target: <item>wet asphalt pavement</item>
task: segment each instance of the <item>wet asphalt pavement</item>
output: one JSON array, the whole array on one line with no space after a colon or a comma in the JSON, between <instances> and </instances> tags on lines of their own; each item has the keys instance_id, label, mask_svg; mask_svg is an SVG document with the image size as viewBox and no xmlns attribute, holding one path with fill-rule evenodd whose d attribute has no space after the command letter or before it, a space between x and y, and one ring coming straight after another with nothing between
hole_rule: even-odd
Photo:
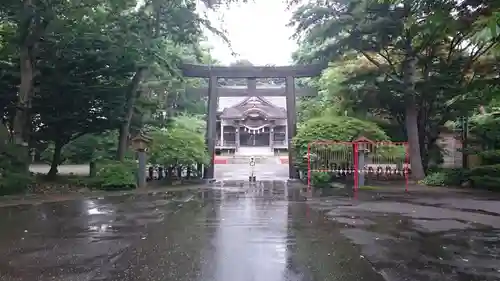
<instances>
[{"instance_id":1,"label":"wet asphalt pavement","mask_svg":"<svg viewBox=\"0 0 500 281\"><path fill-rule=\"evenodd\" d=\"M500 281L500 196L493 194L464 193L443 188L411 189L407 194L401 186L359 192L355 195L345 189L339 188L306 199L297 187L287 185L288 165L259 164L254 167L258 185L248 185L249 166L244 164L216 166L216 177L223 181L202 189L123 195L32 204L35 200L28 200L30 204L0 207L0 280L59 280L64 281L117 280L208 281L415 281Z\"/></svg>"},{"instance_id":2,"label":"wet asphalt pavement","mask_svg":"<svg viewBox=\"0 0 500 281\"><path fill-rule=\"evenodd\" d=\"M297 188L288 188L283 181L267 181L254 186L238 184L215 187L205 191L162 192L146 195L131 195L5 207L0 208L0 280L121 280L224 281L357 281L362 280L377 281L383 279L372 267L371 263L361 255L359 251L334 225L318 212L311 210Z\"/></svg>"},{"instance_id":3,"label":"wet asphalt pavement","mask_svg":"<svg viewBox=\"0 0 500 281\"><path fill-rule=\"evenodd\" d=\"M407 193L397 188L393 188L359 192L356 200L346 195L340 190L333 190L330 195L324 193L322 197L311 198L308 205L314 210L323 212L326 218L333 223L338 231L360 249L362 254L387 280L408 281L412 280L461 281L500 281L500 198L499 194L466 190L452 190L444 188L428 188L422 187L411 190Z\"/></svg>"}]
</instances>

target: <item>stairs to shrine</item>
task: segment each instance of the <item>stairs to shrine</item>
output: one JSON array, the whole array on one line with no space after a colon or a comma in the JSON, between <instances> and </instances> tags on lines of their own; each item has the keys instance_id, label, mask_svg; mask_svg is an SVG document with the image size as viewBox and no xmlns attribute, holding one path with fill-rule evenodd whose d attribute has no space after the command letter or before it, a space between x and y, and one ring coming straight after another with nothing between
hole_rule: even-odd
<instances>
[{"instance_id":1,"label":"stairs to shrine","mask_svg":"<svg viewBox=\"0 0 500 281\"><path fill-rule=\"evenodd\" d=\"M251 156L238 156L235 155L231 156L216 156L215 163L216 164L242 164L249 165ZM255 156L255 163L258 164L288 164L288 157L272 156Z\"/></svg>"},{"instance_id":2,"label":"stairs to shrine","mask_svg":"<svg viewBox=\"0 0 500 281\"><path fill-rule=\"evenodd\" d=\"M254 156L255 162L257 164L276 164L277 162L277 157L273 156ZM236 155L232 157L227 159L228 160L227 164L249 164L250 162L250 157L252 156L236 156Z\"/></svg>"},{"instance_id":3,"label":"stairs to shrine","mask_svg":"<svg viewBox=\"0 0 500 281\"><path fill-rule=\"evenodd\" d=\"M227 164L249 164L252 156L254 157L256 164L275 164L279 163L279 157L275 156L273 150L269 147L246 147L244 146L239 148L239 149L235 154L231 156L219 157L220 158L225 158L224 162Z\"/></svg>"},{"instance_id":4,"label":"stairs to shrine","mask_svg":"<svg viewBox=\"0 0 500 281\"><path fill-rule=\"evenodd\" d=\"M235 154L235 156L256 156L254 157L261 156L274 156L274 151L269 147L261 147L245 146L241 146Z\"/></svg>"}]
</instances>

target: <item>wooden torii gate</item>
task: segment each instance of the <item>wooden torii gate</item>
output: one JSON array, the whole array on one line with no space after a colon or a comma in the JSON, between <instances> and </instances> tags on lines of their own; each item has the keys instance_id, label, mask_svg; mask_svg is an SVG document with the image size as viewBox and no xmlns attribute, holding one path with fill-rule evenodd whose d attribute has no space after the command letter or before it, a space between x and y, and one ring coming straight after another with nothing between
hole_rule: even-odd
<instances>
[{"instance_id":1,"label":"wooden torii gate","mask_svg":"<svg viewBox=\"0 0 500 281\"><path fill-rule=\"evenodd\" d=\"M293 151L291 141L296 134L297 129L296 110L296 96L313 96L317 93L311 88L295 88L295 78L310 77L318 76L326 66L325 64L298 65L292 66L216 66L189 64L183 64L181 68L185 77L202 78L209 78L209 88L197 88L187 89L188 93L196 94L201 96L208 95L208 105L206 143L211 160L211 165L205 166L204 179L214 179L214 162L216 135L216 118L218 97L253 96L286 96L287 126L288 139L289 173L289 179L296 179L300 176L294 166L293 155ZM247 78L248 84L247 89L241 89L218 87L218 78ZM256 78L285 78L285 87L281 88L256 88Z\"/></svg>"}]
</instances>

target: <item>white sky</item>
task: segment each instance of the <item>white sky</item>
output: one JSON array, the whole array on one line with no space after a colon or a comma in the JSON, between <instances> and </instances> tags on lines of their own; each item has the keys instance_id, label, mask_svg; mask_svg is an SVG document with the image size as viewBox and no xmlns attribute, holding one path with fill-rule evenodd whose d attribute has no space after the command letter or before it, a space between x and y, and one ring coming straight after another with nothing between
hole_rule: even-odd
<instances>
[{"instance_id":1,"label":"white sky","mask_svg":"<svg viewBox=\"0 0 500 281\"><path fill-rule=\"evenodd\" d=\"M232 57L230 49L221 39L207 31L208 43L213 47L212 56L226 65L240 59L247 59L255 65L264 65L268 64L281 65L286 65L291 64L291 54L297 47L295 41L290 39L294 29L286 26L291 16L291 12L286 10L286 5L283 0L249 0L250 3L232 5L228 8L220 9L217 13L213 12L208 13L209 18L215 26L224 29L231 43L233 51L239 55L236 57Z\"/></svg>"}]
</instances>

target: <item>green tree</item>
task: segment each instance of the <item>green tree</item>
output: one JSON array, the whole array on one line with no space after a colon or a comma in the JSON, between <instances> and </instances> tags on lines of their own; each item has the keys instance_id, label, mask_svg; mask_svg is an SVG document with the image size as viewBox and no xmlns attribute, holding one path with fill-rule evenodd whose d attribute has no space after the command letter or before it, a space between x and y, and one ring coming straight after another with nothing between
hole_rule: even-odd
<instances>
[{"instance_id":1,"label":"green tree","mask_svg":"<svg viewBox=\"0 0 500 281\"><path fill-rule=\"evenodd\" d=\"M378 74L386 84L392 84L391 90L397 95L397 100L401 100L404 113L405 129L410 147L412 174L417 180L423 178L424 173L420 142L418 101L420 93L417 84L422 76L427 79L432 73L424 67L424 74L418 71L425 59L433 56L425 55L432 51L446 57L436 43L445 42L452 50L463 53L470 53L470 59L457 69L465 74L469 72L471 65L490 50L497 43L493 39L486 42L475 42L471 40L474 33L470 19L479 16L475 13L482 13L481 3L473 3L474 10L469 8L472 3L463 4L453 1L402 1L398 4L386 3L374 1L353 1L345 3L334 1L312 1L298 8L292 21L297 27L297 36L316 47L313 51L314 55L301 57L305 60L316 58L336 59L355 53L361 55L376 67ZM468 43L470 47L462 47Z\"/></svg>"},{"instance_id":2,"label":"green tree","mask_svg":"<svg viewBox=\"0 0 500 281\"><path fill-rule=\"evenodd\" d=\"M152 139L152 143L150 151L150 159L151 163L161 165L172 170L176 168L187 167L198 164L208 164L209 158L205 146L203 134L178 126L180 127L174 127L167 130L155 130L150 133Z\"/></svg>"},{"instance_id":3,"label":"green tree","mask_svg":"<svg viewBox=\"0 0 500 281\"><path fill-rule=\"evenodd\" d=\"M161 74L178 77L182 75L177 68L184 54L175 48L165 48L164 44L173 43L183 45L199 46L203 26L220 36L227 42L226 38L223 33L212 27L210 21L196 13L196 1L192 0L187 1L183 0L166 1L162 0L145 1L135 12L130 14L129 24L124 26L123 32L131 33L143 39L134 47L142 53L141 59L136 62L136 70L128 86L126 98L125 110L119 130L119 141L117 153L117 159L121 161L124 157L127 147L132 119L136 106L136 102L141 95L141 83L149 77L159 76L153 69L156 63L164 69ZM206 0L205 4L212 9L218 8L221 3L237 2L232 0L215 2ZM202 58L202 52L198 52L197 60ZM169 109L165 113L170 114Z\"/></svg>"},{"instance_id":4,"label":"green tree","mask_svg":"<svg viewBox=\"0 0 500 281\"><path fill-rule=\"evenodd\" d=\"M105 23L101 21L107 13L101 14L97 11L93 14L94 18L76 16L72 18L68 16L68 20L61 20L45 35L44 40L38 44L40 58L37 63L38 74L34 80L38 85L32 104L33 124L33 131L32 136L38 141L47 141L54 144L54 151L49 176L54 177L57 173L57 166L62 162L61 155L64 145L86 134L98 134L116 128L118 124L118 115L124 104L123 90L133 69L134 57L126 53L120 53L113 41L113 34L105 32L99 29Z\"/></svg>"}]
</instances>

